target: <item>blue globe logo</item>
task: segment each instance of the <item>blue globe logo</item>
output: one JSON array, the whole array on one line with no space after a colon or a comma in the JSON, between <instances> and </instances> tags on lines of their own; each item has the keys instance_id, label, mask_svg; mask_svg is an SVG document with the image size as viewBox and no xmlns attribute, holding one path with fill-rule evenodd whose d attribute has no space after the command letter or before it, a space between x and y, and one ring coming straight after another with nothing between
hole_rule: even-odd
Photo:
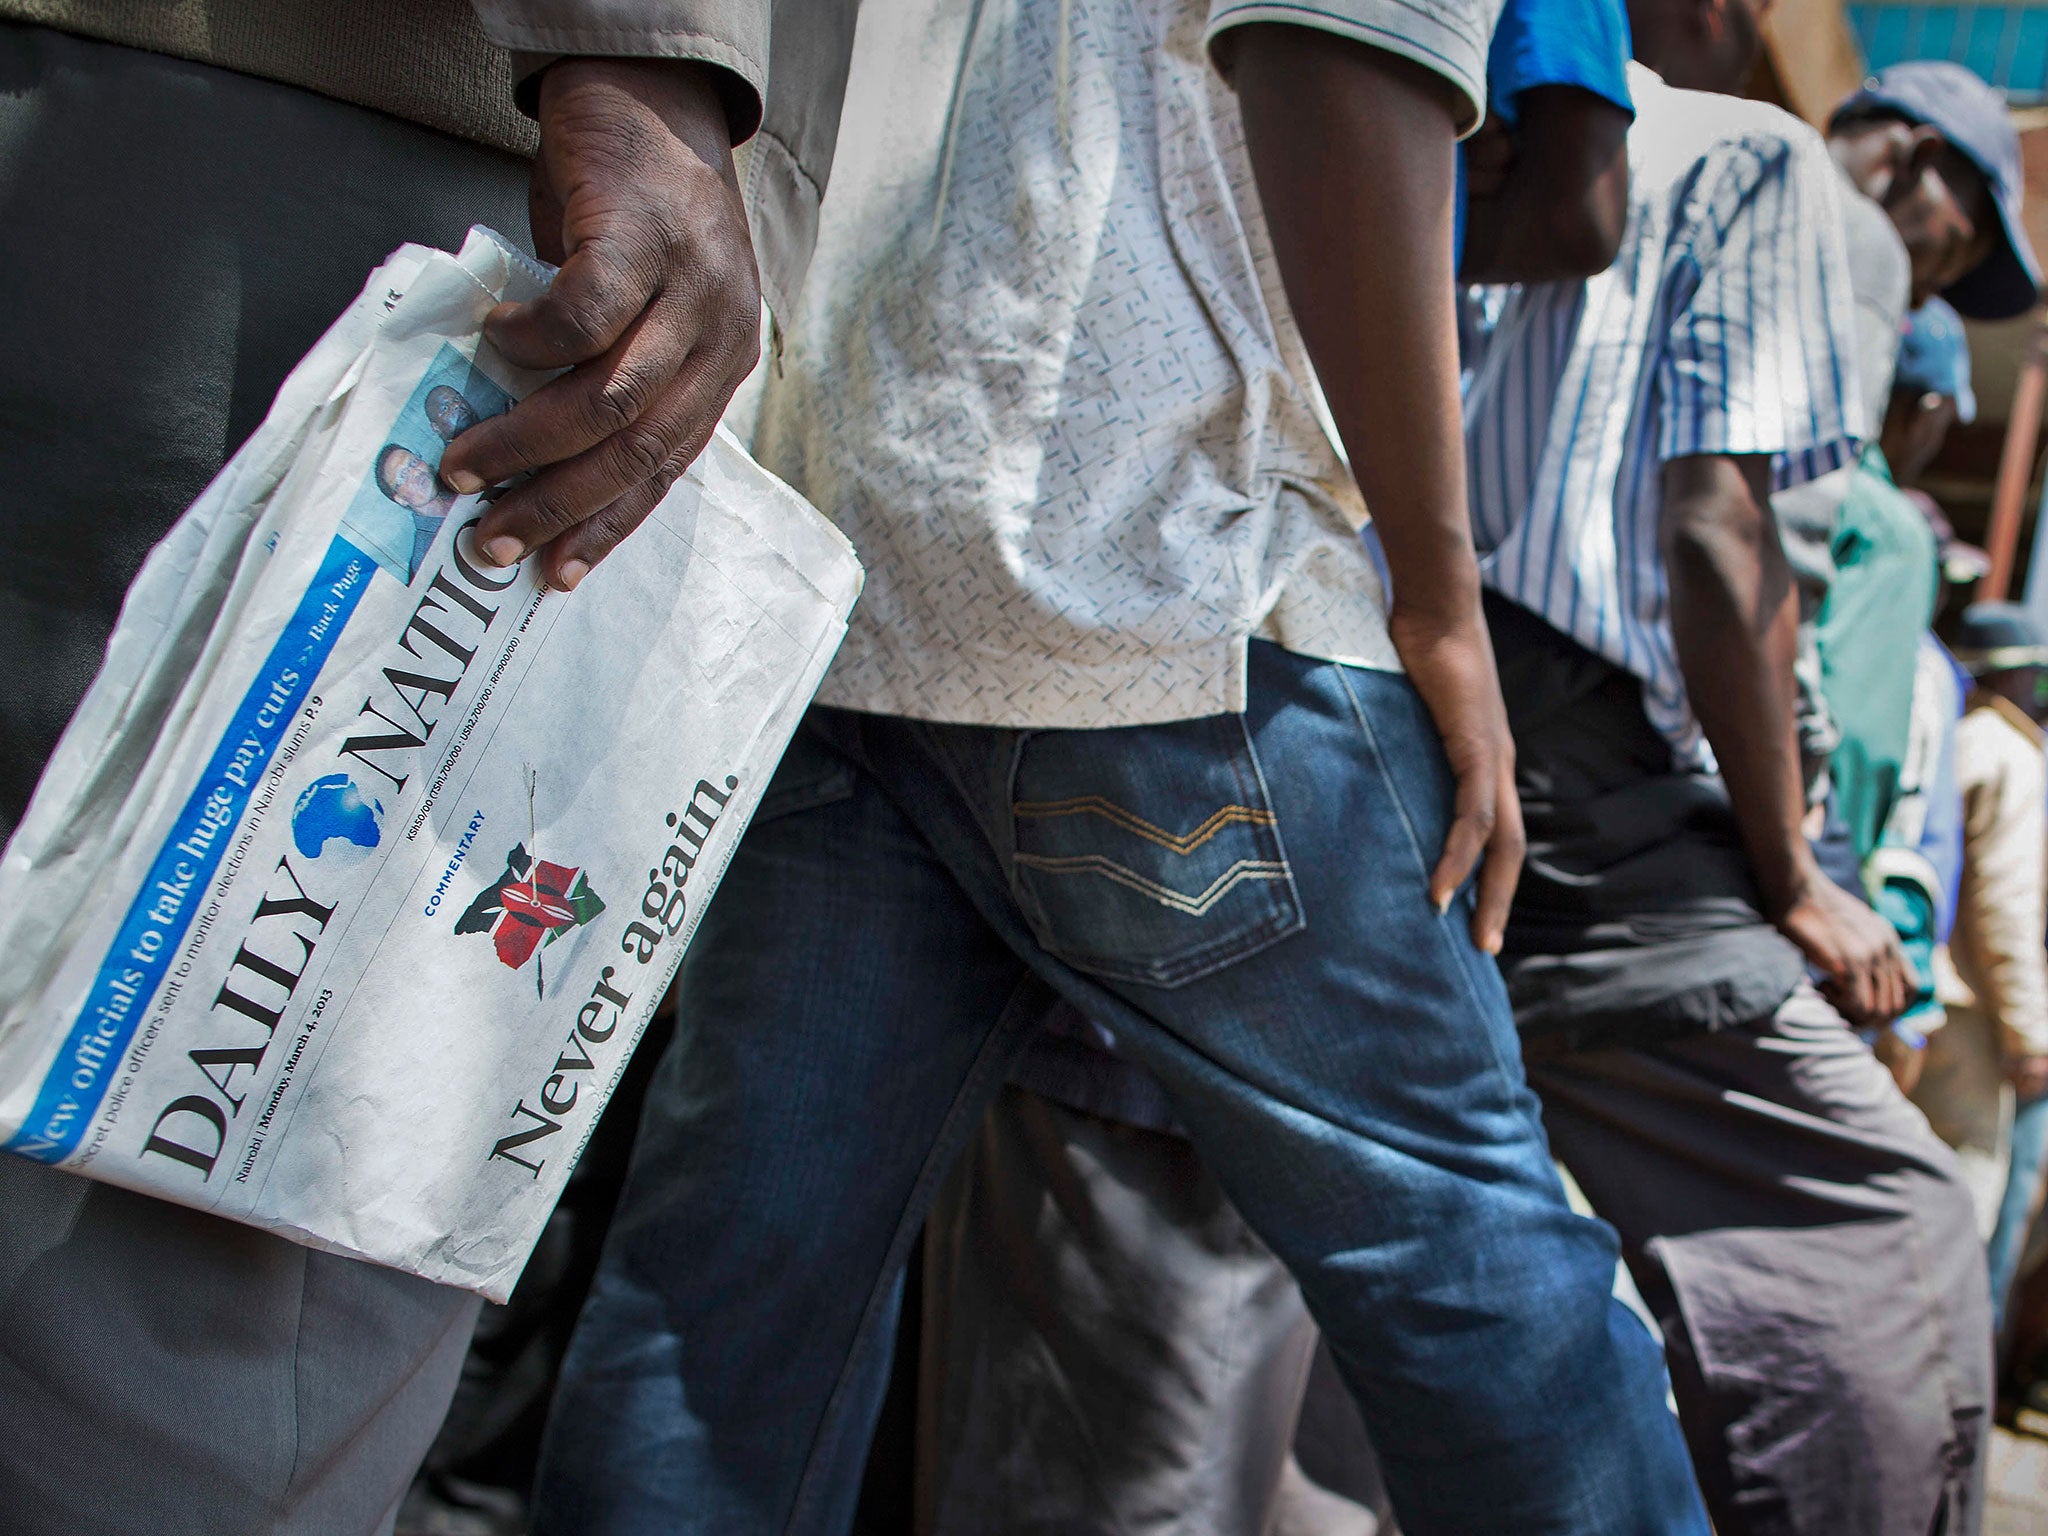
<instances>
[{"instance_id":1,"label":"blue globe logo","mask_svg":"<svg viewBox=\"0 0 2048 1536\"><path fill-rule=\"evenodd\" d=\"M292 815L292 831L297 850L307 858L318 858L336 838L356 847L375 848L381 838L382 803L367 800L352 779L343 772L317 778L299 796Z\"/></svg>"}]
</instances>

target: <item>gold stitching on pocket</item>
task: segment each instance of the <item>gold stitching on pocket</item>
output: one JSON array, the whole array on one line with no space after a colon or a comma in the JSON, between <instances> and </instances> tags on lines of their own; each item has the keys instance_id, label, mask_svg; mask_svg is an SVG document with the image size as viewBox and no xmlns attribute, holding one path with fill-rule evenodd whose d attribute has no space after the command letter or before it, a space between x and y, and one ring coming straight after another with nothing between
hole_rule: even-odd
<instances>
[{"instance_id":1,"label":"gold stitching on pocket","mask_svg":"<svg viewBox=\"0 0 2048 1536\"><path fill-rule=\"evenodd\" d=\"M1052 873L1093 872L1143 894L1160 905L1199 918L1239 884L1249 880L1286 880L1290 875L1285 861L1238 860L1199 895L1192 897L1151 880L1100 854L1059 857L1017 854L1016 863Z\"/></svg>"},{"instance_id":2,"label":"gold stitching on pocket","mask_svg":"<svg viewBox=\"0 0 2048 1536\"><path fill-rule=\"evenodd\" d=\"M1193 853L1229 826L1240 823L1271 827L1278 820L1271 811L1233 804L1222 807L1185 837L1171 834L1100 795L1091 795L1055 802L1018 802L1013 805L1013 815L1028 819L1049 819L1084 814L1098 815L1129 832L1182 856Z\"/></svg>"}]
</instances>

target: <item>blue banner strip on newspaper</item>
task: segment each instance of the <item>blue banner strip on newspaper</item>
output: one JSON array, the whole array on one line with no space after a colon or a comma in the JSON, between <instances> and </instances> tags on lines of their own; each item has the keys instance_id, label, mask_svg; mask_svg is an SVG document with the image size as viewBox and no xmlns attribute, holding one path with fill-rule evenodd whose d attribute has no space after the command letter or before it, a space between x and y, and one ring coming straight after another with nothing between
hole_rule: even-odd
<instances>
[{"instance_id":1,"label":"blue banner strip on newspaper","mask_svg":"<svg viewBox=\"0 0 2048 1536\"><path fill-rule=\"evenodd\" d=\"M149 1003L158 991L254 792L377 568L370 556L338 537L245 695L199 781L168 833L21 1128L7 1144L7 1150L48 1163L59 1163L77 1148Z\"/></svg>"}]
</instances>

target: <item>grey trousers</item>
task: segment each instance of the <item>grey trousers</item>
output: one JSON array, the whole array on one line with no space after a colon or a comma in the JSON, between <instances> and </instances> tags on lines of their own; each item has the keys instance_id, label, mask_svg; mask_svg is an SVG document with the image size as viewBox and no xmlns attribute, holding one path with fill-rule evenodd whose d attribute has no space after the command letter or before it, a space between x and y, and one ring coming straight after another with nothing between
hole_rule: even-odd
<instances>
[{"instance_id":1,"label":"grey trousers","mask_svg":"<svg viewBox=\"0 0 2048 1536\"><path fill-rule=\"evenodd\" d=\"M0 836L10 832L56 739L97 668L123 592L146 553L261 417L279 383L390 250L407 239L452 246L472 221L523 235L525 171L521 162L306 92L40 29L0 23L0 800ZM474 1298L8 1157L0 1178L0 1529L94 1536L365 1536L387 1526L452 1392L476 1309Z\"/></svg>"},{"instance_id":2,"label":"grey trousers","mask_svg":"<svg viewBox=\"0 0 2048 1536\"><path fill-rule=\"evenodd\" d=\"M1968 1536L1980 1527L1992 1391L1990 1318L1981 1244L1953 1157L1830 1006L1804 986L1771 1019L1654 1048L1529 1058L1553 1149L1622 1238L1625 1260L1664 1333L1680 1414L1719 1536ZM1204 1536L1363 1536L1381 1518L1360 1431L1341 1394L1314 1390L1298 1430L1315 1331L1290 1280L1248 1233L1186 1141L1085 1116L1011 1088L990 1116L929 1217L919 1446L919 1536L1202 1532Z\"/></svg>"},{"instance_id":3,"label":"grey trousers","mask_svg":"<svg viewBox=\"0 0 2048 1536\"><path fill-rule=\"evenodd\" d=\"M1719 1536L1964 1536L1980 1527L1993 1394L1990 1314L1982 1248L1956 1162L1876 1060L1818 994L1803 986L1770 1020L1652 1048L1527 1057L1554 1151L1622 1239L1624 1258L1665 1335L1674 1393Z\"/></svg>"},{"instance_id":4,"label":"grey trousers","mask_svg":"<svg viewBox=\"0 0 2048 1536\"><path fill-rule=\"evenodd\" d=\"M1291 1275L1244 1223L1186 1138L1116 1123L1010 1086L993 1107L927 1216L916 1484L917 1536L1376 1536L1392 1526L1356 1410L1327 1359L1315 1373L1319 1336ZM1313 1375L1319 1381L1316 1452L1335 1467L1312 1479L1294 1455L1297 1420Z\"/></svg>"}]
</instances>

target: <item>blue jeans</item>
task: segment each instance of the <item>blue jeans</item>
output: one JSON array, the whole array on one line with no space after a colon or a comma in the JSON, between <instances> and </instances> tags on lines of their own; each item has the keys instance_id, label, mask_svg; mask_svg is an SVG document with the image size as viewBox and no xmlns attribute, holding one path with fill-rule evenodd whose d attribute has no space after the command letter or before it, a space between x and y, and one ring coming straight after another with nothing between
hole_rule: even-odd
<instances>
[{"instance_id":1,"label":"blue jeans","mask_svg":"<svg viewBox=\"0 0 2048 1536\"><path fill-rule=\"evenodd\" d=\"M2022 1259L2044 1177L2048 1177L2048 1095L2019 1103L2015 1112L2010 1139L2008 1179L1987 1250L1995 1332L2002 1333L2008 1297Z\"/></svg>"},{"instance_id":2,"label":"blue jeans","mask_svg":"<svg viewBox=\"0 0 2048 1536\"><path fill-rule=\"evenodd\" d=\"M1707 1529L1654 1342L1610 1294L1617 1248L1611 1229L1570 1212L1555 1176L1496 968L1470 944L1467 899L1439 917L1425 887L1449 820L1452 785L1430 717L1404 678L1304 659L1255 644L1248 714L1110 731L1013 731L813 710L746 835L684 966L678 1038L657 1074L602 1267L567 1360L539 1469L535 1531L550 1536L844 1531L882 1393L903 1261L934 1187L973 1130L1053 988L1114 1030L1122 1048L1161 1079L1232 1201L1295 1274L1364 1413L1407 1532L1650 1536Z\"/></svg>"}]
</instances>

